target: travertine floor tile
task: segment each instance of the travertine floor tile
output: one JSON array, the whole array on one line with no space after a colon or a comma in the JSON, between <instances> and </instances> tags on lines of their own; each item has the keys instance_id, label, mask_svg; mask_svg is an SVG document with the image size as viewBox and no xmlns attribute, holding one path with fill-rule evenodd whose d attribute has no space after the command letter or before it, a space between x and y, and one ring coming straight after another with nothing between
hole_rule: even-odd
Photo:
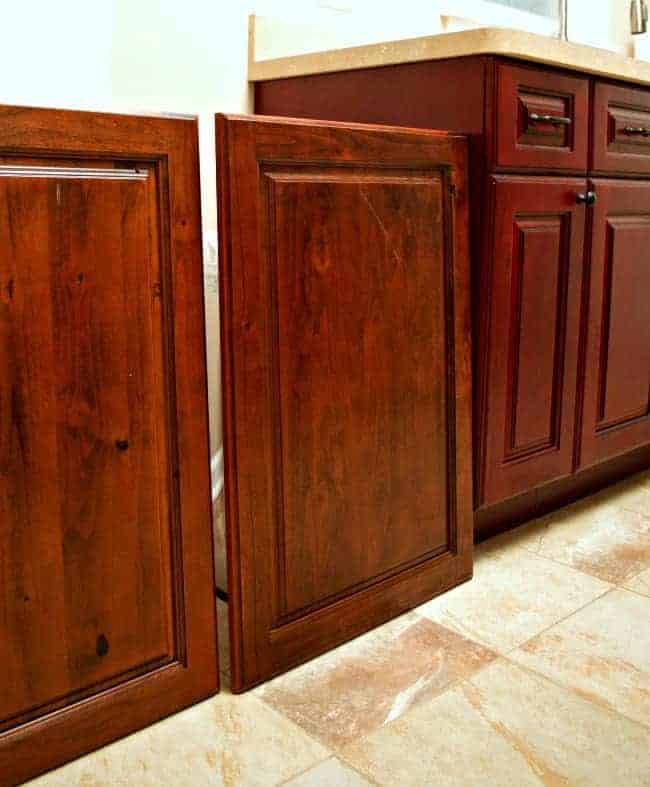
<instances>
[{"instance_id":1,"label":"travertine floor tile","mask_svg":"<svg viewBox=\"0 0 650 787\"><path fill-rule=\"evenodd\" d=\"M615 493L607 490L578 502L566 508L523 526L516 534L517 545L534 553L573 567L615 584L620 584L650 565L650 489L637 480L635 485L627 484Z\"/></svg>"},{"instance_id":2,"label":"travertine floor tile","mask_svg":"<svg viewBox=\"0 0 650 787\"><path fill-rule=\"evenodd\" d=\"M306 772L283 783L287 787L369 787L370 783L356 772L343 764L335 756L315 766Z\"/></svg>"},{"instance_id":3,"label":"travertine floor tile","mask_svg":"<svg viewBox=\"0 0 650 787\"><path fill-rule=\"evenodd\" d=\"M285 780L327 757L329 752L291 723L250 694L237 696L222 694L89 755L29 783L34 787L168 787L212 787L241 785L266 787Z\"/></svg>"},{"instance_id":4,"label":"travertine floor tile","mask_svg":"<svg viewBox=\"0 0 650 787\"><path fill-rule=\"evenodd\" d=\"M647 787L650 764L648 733L645 728L509 662L501 660L487 667L471 679L431 701L421 704L395 722L344 748L341 756L381 785L427 785L465 787L479 785L525 787L529 785L563 785Z\"/></svg>"},{"instance_id":5,"label":"travertine floor tile","mask_svg":"<svg viewBox=\"0 0 650 787\"><path fill-rule=\"evenodd\" d=\"M636 475L617 484L602 490L597 496L597 502L609 504L650 517L650 472L645 472Z\"/></svg>"},{"instance_id":6,"label":"travertine floor tile","mask_svg":"<svg viewBox=\"0 0 650 787\"><path fill-rule=\"evenodd\" d=\"M418 613L503 653L507 652L605 592L610 586L596 578L531 554L523 549L510 550L506 547L497 551L488 541L477 549L473 580L417 608Z\"/></svg>"},{"instance_id":7,"label":"travertine floor tile","mask_svg":"<svg viewBox=\"0 0 650 787\"><path fill-rule=\"evenodd\" d=\"M631 718L650 726L650 599L624 590L615 590L528 642L512 654L512 658L546 675L556 681L610 707ZM650 782L650 762L648 776ZM650 736L648 742L650 754Z\"/></svg>"},{"instance_id":8,"label":"travertine floor tile","mask_svg":"<svg viewBox=\"0 0 650 787\"><path fill-rule=\"evenodd\" d=\"M397 619L257 689L257 694L309 732L330 745L339 745L366 734L398 717L411 705L440 693L453 682L469 675L492 660L496 655L486 648L426 619L410 614Z\"/></svg>"},{"instance_id":9,"label":"travertine floor tile","mask_svg":"<svg viewBox=\"0 0 650 787\"><path fill-rule=\"evenodd\" d=\"M623 584L624 587L637 593L650 597L650 567L637 575L626 580Z\"/></svg>"}]
</instances>

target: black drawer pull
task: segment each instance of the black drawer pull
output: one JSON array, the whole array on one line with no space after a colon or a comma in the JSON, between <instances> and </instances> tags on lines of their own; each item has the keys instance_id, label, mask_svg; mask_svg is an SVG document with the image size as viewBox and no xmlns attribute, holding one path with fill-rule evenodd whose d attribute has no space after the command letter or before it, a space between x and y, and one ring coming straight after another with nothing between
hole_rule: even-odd
<instances>
[{"instance_id":1,"label":"black drawer pull","mask_svg":"<svg viewBox=\"0 0 650 787\"><path fill-rule=\"evenodd\" d=\"M627 126L623 128L623 133L629 135L640 135L645 137L650 136L650 128L642 127Z\"/></svg>"},{"instance_id":2,"label":"black drawer pull","mask_svg":"<svg viewBox=\"0 0 650 787\"><path fill-rule=\"evenodd\" d=\"M537 113L528 113L528 119L533 123L549 123L553 125L564 125L566 126L571 124L571 118L567 117L544 114L541 115Z\"/></svg>"}]
</instances>

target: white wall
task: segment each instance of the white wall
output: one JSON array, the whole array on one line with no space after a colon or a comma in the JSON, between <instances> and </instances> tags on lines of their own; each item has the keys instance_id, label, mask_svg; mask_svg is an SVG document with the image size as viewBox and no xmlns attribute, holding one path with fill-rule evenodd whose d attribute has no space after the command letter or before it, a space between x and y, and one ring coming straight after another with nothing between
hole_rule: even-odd
<instances>
[{"instance_id":1,"label":"white wall","mask_svg":"<svg viewBox=\"0 0 650 787\"><path fill-rule=\"evenodd\" d=\"M2 42L0 46L0 103L83 108L95 107L109 108L112 100L111 71L114 7L113 0L0 0L0 24L2 28Z\"/></svg>"}]
</instances>

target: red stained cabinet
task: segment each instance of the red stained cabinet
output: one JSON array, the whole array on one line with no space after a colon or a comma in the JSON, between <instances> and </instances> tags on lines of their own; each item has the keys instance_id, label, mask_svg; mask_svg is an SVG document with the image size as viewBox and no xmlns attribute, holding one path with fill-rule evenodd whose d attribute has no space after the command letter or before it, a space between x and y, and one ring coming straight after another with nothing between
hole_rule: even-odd
<instances>
[{"instance_id":1,"label":"red stained cabinet","mask_svg":"<svg viewBox=\"0 0 650 787\"><path fill-rule=\"evenodd\" d=\"M478 534L492 533L557 506L650 463L649 389L650 377L650 311L646 303L650 286L650 181L640 179L650 174L650 88L601 81L587 75L486 55L271 80L256 84L256 109L261 113L361 121L370 119L397 125L416 126L470 133L470 180L474 394L474 523Z\"/></svg>"},{"instance_id":2,"label":"red stained cabinet","mask_svg":"<svg viewBox=\"0 0 650 787\"><path fill-rule=\"evenodd\" d=\"M233 691L241 691L372 627L472 576L470 324L466 138L443 133L291 120L218 117L219 188L224 414Z\"/></svg>"},{"instance_id":3,"label":"red stained cabinet","mask_svg":"<svg viewBox=\"0 0 650 787\"><path fill-rule=\"evenodd\" d=\"M585 381L580 466L588 466L650 442L650 182L597 179L590 185L599 198L593 209L591 267L589 278L589 296L586 326Z\"/></svg>"},{"instance_id":4,"label":"red stained cabinet","mask_svg":"<svg viewBox=\"0 0 650 787\"><path fill-rule=\"evenodd\" d=\"M218 679L211 543L197 141L196 121L0 107L0 666L0 785L12 785L114 740L217 691Z\"/></svg>"},{"instance_id":5,"label":"red stained cabinet","mask_svg":"<svg viewBox=\"0 0 650 787\"><path fill-rule=\"evenodd\" d=\"M545 481L570 475L573 468L573 441L577 379L585 205L576 201L576 195L586 190L586 180L521 176L498 176L491 179L490 198L494 207L494 237L490 265L491 270L488 367L484 406L487 416L482 475L476 484L482 484L480 498L488 504L517 494Z\"/></svg>"}]
</instances>

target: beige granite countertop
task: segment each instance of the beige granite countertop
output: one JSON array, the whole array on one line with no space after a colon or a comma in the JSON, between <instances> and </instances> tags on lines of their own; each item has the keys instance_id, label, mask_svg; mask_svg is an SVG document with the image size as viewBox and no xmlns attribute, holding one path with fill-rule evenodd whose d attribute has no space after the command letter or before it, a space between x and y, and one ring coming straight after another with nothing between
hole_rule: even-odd
<instances>
[{"instance_id":1,"label":"beige granite countertop","mask_svg":"<svg viewBox=\"0 0 650 787\"><path fill-rule=\"evenodd\" d=\"M541 35L504 28L480 28L458 32L442 33L413 38L299 54L291 56L262 59L264 48L256 38L255 17L252 17L249 32L249 58L248 77L251 82L287 77L322 73L479 54L501 55L640 84L650 84L650 62L637 60L611 51L581 44L567 42ZM273 35L266 22L264 35Z\"/></svg>"}]
</instances>

